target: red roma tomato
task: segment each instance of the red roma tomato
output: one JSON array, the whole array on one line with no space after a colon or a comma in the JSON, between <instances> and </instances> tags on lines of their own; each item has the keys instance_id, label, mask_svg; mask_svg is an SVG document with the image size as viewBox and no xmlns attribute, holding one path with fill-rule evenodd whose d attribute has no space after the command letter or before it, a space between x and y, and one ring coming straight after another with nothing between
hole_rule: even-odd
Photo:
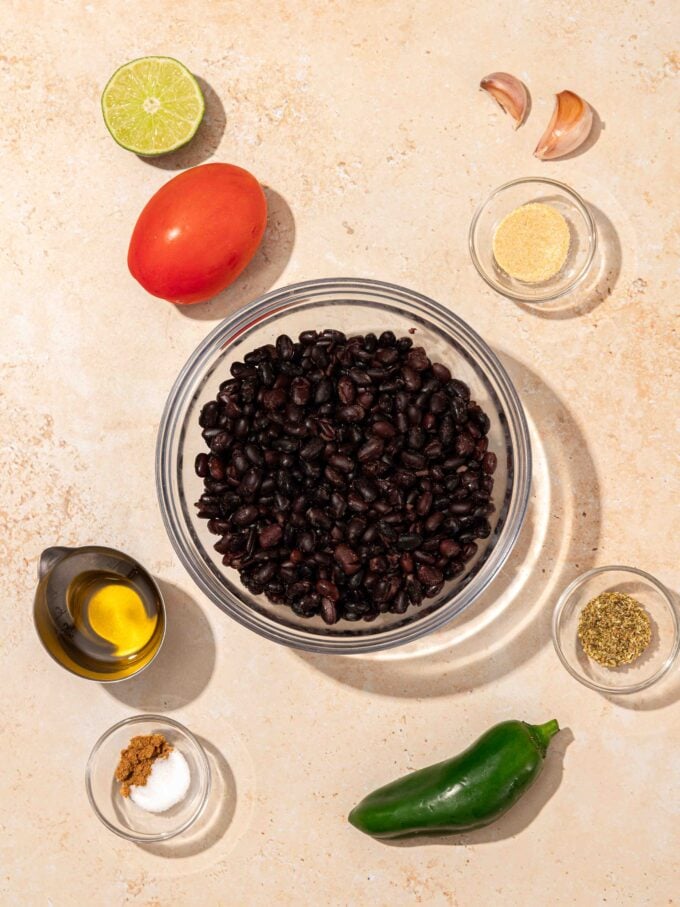
<instances>
[{"instance_id":1,"label":"red roma tomato","mask_svg":"<svg viewBox=\"0 0 680 907\"><path fill-rule=\"evenodd\" d=\"M214 296L236 279L253 257L265 231L267 210L265 196L259 183L248 171L230 164L212 163L189 169L170 180L148 202L135 225L128 252L128 267L134 278L152 295L180 304L200 303Z\"/></svg>"}]
</instances>

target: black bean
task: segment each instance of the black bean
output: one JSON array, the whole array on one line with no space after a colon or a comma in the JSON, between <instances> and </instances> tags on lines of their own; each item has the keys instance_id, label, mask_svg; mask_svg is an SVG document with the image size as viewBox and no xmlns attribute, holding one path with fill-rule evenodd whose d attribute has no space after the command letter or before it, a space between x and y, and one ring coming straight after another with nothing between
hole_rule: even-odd
<instances>
[{"instance_id":1,"label":"black bean","mask_svg":"<svg viewBox=\"0 0 680 907\"><path fill-rule=\"evenodd\" d=\"M247 444L244 449L245 454L249 461L257 466L264 466L264 457L261 449L253 444Z\"/></svg>"},{"instance_id":2,"label":"black bean","mask_svg":"<svg viewBox=\"0 0 680 907\"><path fill-rule=\"evenodd\" d=\"M422 381L419 372L408 366L404 366L401 371L401 373L404 383L405 388L410 392L414 392L419 391L422 385Z\"/></svg>"},{"instance_id":3,"label":"black bean","mask_svg":"<svg viewBox=\"0 0 680 907\"><path fill-rule=\"evenodd\" d=\"M432 363L432 371L435 378L444 384L451 380L451 372L444 364L434 362L436 363Z\"/></svg>"},{"instance_id":4,"label":"black bean","mask_svg":"<svg viewBox=\"0 0 680 907\"><path fill-rule=\"evenodd\" d=\"M372 432L383 439L389 439L395 437L397 434L397 430L391 422L383 419L378 419L371 427Z\"/></svg>"},{"instance_id":5,"label":"black bean","mask_svg":"<svg viewBox=\"0 0 680 907\"><path fill-rule=\"evenodd\" d=\"M497 457L495 453L489 451L485 453L482 462L482 466L483 470L486 475L491 475L495 472L497 465Z\"/></svg>"},{"instance_id":6,"label":"black bean","mask_svg":"<svg viewBox=\"0 0 680 907\"><path fill-rule=\"evenodd\" d=\"M420 347L415 347L407 353L407 362L409 367L418 372L422 372L429 368L430 362L424 349Z\"/></svg>"},{"instance_id":7,"label":"black bean","mask_svg":"<svg viewBox=\"0 0 680 907\"><path fill-rule=\"evenodd\" d=\"M243 475L237 489L238 494L246 498L251 498L256 495L262 484L263 473L258 467L250 467Z\"/></svg>"},{"instance_id":8,"label":"black bean","mask_svg":"<svg viewBox=\"0 0 680 907\"><path fill-rule=\"evenodd\" d=\"M454 444L455 453L462 457L467 457L474 451L475 443L471 435L467 432L463 432L456 437Z\"/></svg>"},{"instance_id":9,"label":"black bean","mask_svg":"<svg viewBox=\"0 0 680 907\"><path fill-rule=\"evenodd\" d=\"M401 614L405 613L408 608L408 598L406 590L402 589L397 594L390 608L391 613Z\"/></svg>"},{"instance_id":10,"label":"black bean","mask_svg":"<svg viewBox=\"0 0 680 907\"><path fill-rule=\"evenodd\" d=\"M425 531L429 533L435 533L444 520L444 514L440 512L430 513L424 524Z\"/></svg>"},{"instance_id":11,"label":"black bean","mask_svg":"<svg viewBox=\"0 0 680 907\"><path fill-rule=\"evenodd\" d=\"M421 583L426 586L433 586L441 583L443 579L443 575L440 570L435 567L425 564L423 564L417 568L417 576Z\"/></svg>"},{"instance_id":12,"label":"black bean","mask_svg":"<svg viewBox=\"0 0 680 907\"><path fill-rule=\"evenodd\" d=\"M417 499L415 507L416 513L420 516L425 516L430 512L433 501L433 496L430 491L426 491Z\"/></svg>"},{"instance_id":13,"label":"black bean","mask_svg":"<svg viewBox=\"0 0 680 907\"><path fill-rule=\"evenodd\" d=\"M199 425L204 428L209 428L213 427L217 424L219 413L218 403L215 401L210 401L203 407L199 416Z\"/></svg>"},{"instance_id":14,"label":"black bean","mask_svg":"<svg viewBox=\"0 0 680 907\"><path fill-rule=\"evenodd\" d=\"M212 438L209 445L212 452L217 454L225 452L231 445L234 439L232 433L227 431L221 431Z\"/></svg>"},{"instance_id":15,"label":"black bean","mask_svg":"<svg viewBox=\"0 0 680 907\"><path fill-rule=\"evenodd\" d=\"M461 550L461 545L453 539L449 538L440 540L438 544L439 550L444 557L449 558L457 557Z\"/></svg>"},{"instance_id":16,"label":"black bean","mask_svg":"<svg viewBox=\"0 0 680 907\"><path fill-rule=\"evenodd\" d=\"M382 332L378 339L378 347L392 347L396 345L397 339L394 333L390 329Z\"/></svg>"},{"instance_id":17,"label":"black bean","mask_svg":"<svg viewBox=\"0 0 680 907\"><path fill-rule=\"evenodd\" d=\"M300 446L300 442L292 438L277 438L272 441L272 446L277 450L286 453L291 453L298 450Z\"/></svg>"},{"instance_id":18,"label":"black bean","mask_svg":"<svg viewBox=\"0 0 680 907\"><path fill-rule=\"evenodd\" d=\"M469 500L460 500L452 501L450 508L450 512L455 515L465 515L469 513L473 510L473 501Z\"/></svg>"},{"instance_id":19,"label":"black bean","mask_svg":"<svg viewBox=\"0 0 680 907\"><path fill-rule=\"evenodd\" d=\"M225 466L221 459L215 456L210 456L208 459L208 471L211 478L220 481L224 479L225 475Z\"/></svg>"},{"instance_id":20,"label":"black bean","mask_svg":"<svg viewBox=\"0 0 680 907\"><path fill-rule=\"evenodd\" d=\"M327 598L323 598L321 602L321 616L325 623L330 625L336 623L338 619L337 611L335 603L331 600ZM346 613L345 618L350 619Z\"/></svg>"},{"instance_id":21,"label":"black bean","mask_svg":"<svg viewBox=\"0 0 680 907\"><path fill-rule=\"evenodd\" d=\"M279 544L283 535L283 530L281 526L277 524L271 524L260 530L258 537L260 545L263 549L271 548Z\"/></svg>"},{"instance_id":22,"label":"black bean","mask_svg":"<svg viewBox=\"0 0 680 907\"><path fill-rule=\"evenodd\" d=\"M320 369L325 369L328 365L328 357L324 348L320 343L311 348L310 357L314 364Z\"/></svg>"},{"instance_id":23,"label":"black bean","mask_svg":"<svg viewBox=\"0 0 680 907\"><path fill-rule=\"evenodd\" d=\"M421 423L423 414L420 406L415 404L409 404L406 413L409 424L413 426L417 426Z\"/></svg>"},{"instance_id":24,"label":"black bean","mask_svg":"<svg viewBox=\"0 0 680 907\"><path fill-rule=\"evenodd\" d=\"M302 406L306 405L310 398L311 392L311 384L305 377L298 377L293 379L291 386L291 398L293 403Z\"/></svg>"},{"instance_id":25,"label":"black bean","mask_svg":"<svg viewBox=\"0 0 680 907\"><path fill-rule=\"evenodd\" d=\"M253 580L259 584L263 585L272 579L278 571L277 564L271 561L264 564L255 570L253 574Z\"/></svg>"},{"instance_id":26,"label":"black bean","mask_svg":"<svg viewBox=\"0 0 680 907\"><path fill-rule=\"evenodd\" d=\"M302 446L299 453L301 458L304 460L312 460L320 455L324 447L323 441L319 438L313 438Z\"/></svg>"},{"instance_id":27,"label":"black bean","mask_svg":"<svg viewBox=\"0 0 680 907\"><path fill-rule=\"evenodd\" d=\"M270 389L263 394L263 402L266 409L270 411L282 408L286 402L286 393L282 388Z\"/></svg>"},{"instance_id":28,"label":"black bean","mask_svg":"<svg viewBox=\"0 0 680 907\"><path fill-rule=\"evenodd\" d=\"M356 512L361 513L368 511L369 507L368 503L356 492L352 491L348 496L348 504L350 508Z\"/></svg>"},{"instance_id":29,"label":"black bean","mask_svg":"<svg viewBox=\"0 0 680 907\"><path fill-rule=\"evenodd\" d=\"M383 441L377 438L372 438L359 448L357 455L359 461L364 462L376 459L382 455L384 449L384 445Z\"/></svg>"},{"instance_id":30,"label":"black bean","mask_svg":"<svg viewBox=\"0 0 680 907\"><path fill-rule=\"evenodd\" d=\"M418 548L422 543L422 536L415 533L406 534L400 535L397 540L397 546L400 550L407 551L411 551Z\"/></svg>"},{"instance_id":31,"label":"black bean","mask_svg":"<svg viewBox=\"0 0 680 907\"><path fill-rule=\"evenodd\" d=\"M397 362L399 358L399 350L387 348L383 348L378 350L375 357L382 365L391 365Z\"/></svg>"},{"instance_id":32,"label":"black bean","mask_svg":"<svg viewBox=\"0 0 680 907\"><path fill-rule=\"evenodd\" d=\"M316 386L314 397L314 402L317 404L322 404L326 403L331 399L333 391L333 387L329 378L323 377Z\"/></svg>"},{"instance_id":33,"label":"black bean","mask_svg":"<svg viewBox=\"0 0 680 907\"><path fill-rule=\"evenodd\" d=\"M287 335L283 334L278 337L276 341L276 350L279 358L286 361L291 359L294 354L294 344L291 338Z\"/></svg>"},{"instance_id":34,"label":"black bean","mask_svg":"<svg viewBox=\"0 0 680 907\"><path fill-rule=\"evenodd\" d=\"M324 475L329 482L336 486L344 486L345 482L345 479L342 473L338 470L331 466L326 466L324 470Z\"/></svg>"},{"instance_id":35,"label":"black bean","mask_svg":"<svg viewBox=\"0 0 680 907\"><path fill-rule=\"evenodd\" d=\"M368 479L364 477L360 477L354 482L354 486L357 491L365 501L370 502L375 501L378 496L378 490L375 485Z\"/></svg>"},{"instance_id":36,"label":"black bean","mask_svg":"<svg viewBox=\"0 0 680 907\"><path fill-rule=\"evenodd\" d=\"M441 441L434 439L425 446L422 453L429 459L437 459L441 458L443 450Z\"/></svg>"},{"instance_id":37,"label":"black bean","mask_svg":"<svg viewBox=\"0 0 680 907\"><path fill-rule=\"evenodd\" d=\"M359 404L355 404L351 405L342 406L338 411L338 416L341 421L350 422L357 422L363 420L366 414L366 410Z\"/></svg>"},{"instance_id":38,"label":"black bean","mask_svg":"<svg viewBox=\"0 0 680 907\"><path fill-rule=\"evenodd\" d=\"M209 475L208 456L206 453L199 453L195 460L195 471L198 477L204 478Z\"/></svg>"},{"instance_id":39,"label":"black bean","mask_svg":"<svg viewBox=\"0 0 680 907\"><path fill-rule=\"evenodd\" d=\"M307 516L310 522L313 526L322 528L323 529L328 529L332 526L332 521L325 511L319 508L310 508L307 512Z\"/></svg>"},{"instance_id":40,"label":"black bean","mask_svg":"<svg viewBox=\"0 0 680 907\"><path fill-rule=\"evenodd\" d=\"M406 450L401 453L400 458L402 463L410 469L422 469L426 464L426 458L422 454L412 451Z\"/></svg>"},{"instance_id":41,"label":"black bean","mask_svg":"<svg viewBox=\"0 0 680 907\"><path fill-rule=\"evenodd\" d=\"M237 510L234 515L234 523L239 526L249 526L257 520L259 513L258 508L253 505L245 505Z\"/></svg>"},{"instance_id":42,"label":"black bean","mask_svg":"<svg viewBox=\"0 0 680 907\"><path fill-rule=\"evenodd\" d=\"M364 370L356 367L349 369L349 376L355 385L362 387L369 386L372 382L370 375Z\"/></svg>"},{"instance_id":43,"label":"black bean","mask_svg":"<svg viewBox=\"0 0 680 907\"><path fill-rule=\"evenodd\" d=\"M347 508L347 502L343 496L337 492L333 492L331 496L331 512L336 519L340 519L344 514Z\"/></svg>"},{"instance_id":44,"label":"black bean","mask_svg":"<svg viewBox=\"0 0 680 907\"><path fill-rule=\"evenodd\" d=\"M328 459L328 463L335 468L340 470L345 473L353 472L355 464L350 458L342 454L336 454L331 455Z\"/></svg>"},{"instance_id":45,"label":"black bean","mask_svg":"<svg viewBox=\"0 0 680 907\"><path fill-rule=\"evenodd\" d=\"M432 394L429 400L429 408L432 413L437 414L444 413L448 408L448 401L444 393L437 392Z\"/></svg>"},{"instance_id":46,"label":"black bean","mask_svg":"<svg viewBox=\"0 0 680 907\"><path fill-rule=\"evenodd\" d=\"M337 388L338 398L343 405L348 405L353 403L356 397L356 386L349 376L344 375L339 378Z\"/></svg>"},{"instance_id":47,"label":"black bean","mask_svg":"<svg viewBox=\"0 0 680 907\"><path fill-rule=\"evenodd\" d=\"M316 591L322 596L329 599L333 602L337 602L340 597L340 593L336 585L332 581L325 579L319 579L316 584Z\"/></svg>"}]
</instances>

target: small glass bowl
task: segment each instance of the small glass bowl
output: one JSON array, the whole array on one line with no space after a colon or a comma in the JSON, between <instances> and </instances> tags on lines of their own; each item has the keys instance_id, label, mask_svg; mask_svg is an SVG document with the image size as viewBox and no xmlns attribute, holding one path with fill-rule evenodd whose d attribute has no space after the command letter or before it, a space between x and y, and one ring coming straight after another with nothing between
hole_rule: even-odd
<instances>
[{"instance_id":1,"label":"small glass bowl","mask_svg":"<svg viewBox=\"0 0 680 907\"><path fill-rule=\"evenodd\" d=\"M597 244L597 234L594 221L583 199L567 185L551 179L527 177L511 181L499 187L478 207L471 222L469 234L469 248L473 263L485 282L504 297L525 303L543 303L565 296L579 285L592 266ZM570 229L570 246L565 264L552 279L538 284L525 283L510 276L496 264L493 252L493 239L500 222L515 209L532 202L540 202L551 206L564 216Z\"/></svg>"},{"instance_id":2,"label":"small glass bowl","mask_svg":"<svg viewBox=\"0 0 680 907\"><path fill-rule=\"evenodd\" d=\"M164 523L177 555L201 590L223 611L247 627L273 641L308 651L339 654L358 654L406 644L444 625L471 604L498 574L517 540L526 512L530 488L531 454L528 428L518 395L499 360L485 342L451 310L409 289L377 281L354 279L328 279L310 281L278 289L248 304L216 327L200 344L180 372L171 391L159 427L156 464L157 491ZM435 598L426 600L419 608L411 606L405 614L382 614L372 623L341 621L328 627L318 615L310 619L297 616L289 607L273 604L263 595L254 595L241 584L237 571L225 568L203 520L198 518L193 504L203 492L203 480L197 477L194 466L196 455L205 448L197 418L204 404L215 397L232 364L257 347L274 342L279 334L299 335L300 331L331 327L350 333L379 333L388 327L400 336L410 336L425 347L433 359L449 366L454 375L469 384L473 397L490 417L489 448L498 454L492 501L496 507L490 537L479 541L477 553L463 574L447 582Z\"/></svg>"},{"instance_id":3,"label":"small glass bowl","mask_svg":"<svg viewBox=\"0 0 680 907\"><path fill-rule=\"evenodd\" d=\"M151 843L165 841L187 830L200 815L207 801L211 784L210 767L202 746L186 727L169 718L155 715L143 715L130 717L114 725L101 736L91 752L86 769L86 789L89 801L96 815L108 829L123 838L136 843ZM163 813L150 813L140 808L129 798L122 797L119 792L119 784L115 779L115 771L122 751L134 736L161 733L185 758L189 767L191 778L189 790L181 802Z\"/></svg>"},{"instance_id":4,"label":"small glass bowl","mask_svg":"<svg viewBox=\"0 0 680 907\"><path fill-rule=\"evenodd\" d=\"M586 686L603 693L614 694L635 693L650 687L668 672L680 648L680 631L677 612L673 599L667 589L651 575L635 568L623 566L605 566L588 571L573 581L565 590L558 601L553 614L552 631L554 645L558 656L569 673ZM577 635L578 621L582 609L592 599L604 592L618 592L630 595L644 607L651 621L652 636L648 649L633 663L616 668L603 667L585 654Z\"/></svg>"}]
</instances>

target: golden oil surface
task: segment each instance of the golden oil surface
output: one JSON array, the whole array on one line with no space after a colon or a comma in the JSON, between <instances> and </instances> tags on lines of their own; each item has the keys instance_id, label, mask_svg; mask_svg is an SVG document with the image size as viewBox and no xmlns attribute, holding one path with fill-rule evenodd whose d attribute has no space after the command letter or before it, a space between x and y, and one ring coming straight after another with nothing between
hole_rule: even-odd
<instances>
[{"instance_id":1,"label":"golden oil surface","mask_svg":"<svg viewBox=\"0 0 680 907\"><path fill-rule=\"evenodd\" d=\"M67 588L67 605L84 650L90 650L95 657L114 660L136 655L149 643L155 630L158 619L153 602L147 603L129 579L104 571L90 570L76 576Z\"/></svg>"},{"instance_id":2,"label":"golden oil surface","mask_svg":"<svg viewBox=\"0 0 680 907\"><path fill-rule=\"evenodd\" d=\"M132 559L110 548L75 549L55 565L41 581L36 594L35 611L36 624L40 637L50 653L60 664L77 674L96 680L115 680L130 676L149 663L156 653L164 636L165 616L157 587L147 572Z\"/></svg>"}]
</instances>

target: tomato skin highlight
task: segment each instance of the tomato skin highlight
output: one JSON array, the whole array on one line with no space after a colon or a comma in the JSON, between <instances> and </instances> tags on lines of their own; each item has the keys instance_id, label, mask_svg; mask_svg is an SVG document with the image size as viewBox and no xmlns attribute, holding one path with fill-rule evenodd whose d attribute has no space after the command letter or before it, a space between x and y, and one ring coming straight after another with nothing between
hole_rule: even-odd
<instances>
[{"instance_id":1,"label":"tomato skin highlight","mask_svg":"<svg viewBox=\"0 0 680 907\"><path fill-rule=\"evenodd\" d=\"M255 177L246 170L231 164L212 163L194 167L175 176L155 193L141 212L133 231L128 252L128 267L132 275L150 294L177 304L194 304L208 300L232 283L251 261L261 241L266 226L267 208L264 192Z\"/></svg>"}]
</instances>

